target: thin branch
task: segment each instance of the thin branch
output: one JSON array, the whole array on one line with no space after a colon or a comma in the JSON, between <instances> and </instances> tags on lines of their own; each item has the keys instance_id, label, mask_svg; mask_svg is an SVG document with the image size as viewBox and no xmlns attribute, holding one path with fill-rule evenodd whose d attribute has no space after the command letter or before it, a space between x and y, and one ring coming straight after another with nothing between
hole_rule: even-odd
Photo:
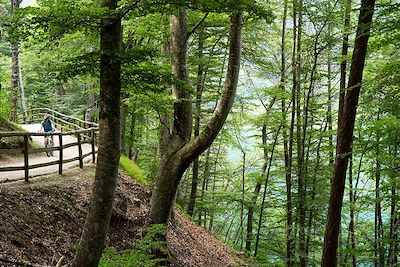
<instances>
[{"instance_id":1,"label":"thin branch","mask_svg":"<svg viewBox=\"0 0 400 267\"><path fill-rule=\"evenodd\" d=\"M201 26L207 17L209 13L210 12L206 12L204 16L196 25L189 33L188 31L187 38L187 39Z\"/></svg>"}]
</instances>

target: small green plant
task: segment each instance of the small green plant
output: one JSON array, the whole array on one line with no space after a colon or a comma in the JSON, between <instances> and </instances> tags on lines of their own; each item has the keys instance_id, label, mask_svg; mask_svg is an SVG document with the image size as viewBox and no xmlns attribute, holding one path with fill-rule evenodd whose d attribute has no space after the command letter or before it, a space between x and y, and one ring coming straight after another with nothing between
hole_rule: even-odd
<instances>
[{"instance_id":1,"label":"small green plant","mask_svg":"<svg viewBox=\"0 0 400 267\"><path fill-rule=\"evenodd\" d=\"M166 245L165 241L155 241L157 236L165 233L166 229L165 225L156 224L149 227L145 230L146 234L144 238L139 242L131 249L118 252L115 248L111 247L107 248L102 257L99 263L99 267L151 267L155 266L164 261L163 259L156 258L152 252L165 249Z\"/></svg>"},{"instance_id":2,"label":"small green plant","mask_svg":"<svg viewBox=\"0 0 400 267\"><path fill-rule=\"evenodd\" d=\"M131 160L127 157L123 155L121 155L120 160L120 165L123 170L132 178L139 183L144 186L148 186L148 182L145 175L144 171Z\"/></svg>"}]
</instances>

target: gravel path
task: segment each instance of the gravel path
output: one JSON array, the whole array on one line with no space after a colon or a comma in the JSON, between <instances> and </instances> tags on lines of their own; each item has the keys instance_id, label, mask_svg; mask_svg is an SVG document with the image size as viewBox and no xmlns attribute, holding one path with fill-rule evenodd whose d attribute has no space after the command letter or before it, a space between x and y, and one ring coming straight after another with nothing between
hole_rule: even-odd
<instances>
[{"instance_id":1,"label":"gravel path","mask_svg":"<svg viewBox=\"0 0 400 267\"><path fill-rule=\"evenodd\" d=\"M59 159L59 151L54 151L53 156L49 157L44 152L42 153L30 154L28 158L29 165L42 163L54 161ZM22 169L22 171L18 171L0 172L0 182L10 181L23 179L25 177L25 173ZM37 168L29 170L29 175L30 177L57 172L59 167L58 164L50 166ZM79 155L78 150L78 146L73 146L63 150L63 156L64 160L76 157ZM24 166L24 161L23 156L17 158L11 162L4 164L0 163L3 167L20 166ZM29 132L37 132L40 128L40 124L32 124L28 125L20 125ZM32 136L32 140L40 147L44 147L44 138L41 136ZM77 142L77 138L70 136L63 136L63 145L71 143ZM63 169L66 169L79 165L79 161L75 161L63 164ZM91 144L82 144L82 153L85 154L91 151ZM57 135L54 138L55 147L59 145L59 141ZM84 159L84 163L90 162L93 157L89 156Z\"/></svg>"}]
</instances>

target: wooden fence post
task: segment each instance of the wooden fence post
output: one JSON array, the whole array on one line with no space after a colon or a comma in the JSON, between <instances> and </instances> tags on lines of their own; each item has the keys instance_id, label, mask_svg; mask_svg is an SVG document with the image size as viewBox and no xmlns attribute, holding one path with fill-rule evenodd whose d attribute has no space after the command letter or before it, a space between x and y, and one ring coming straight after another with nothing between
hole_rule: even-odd
<instances>
[{"instance_id":1,"label":"wooden fence post","mask_svg":"<svg viewBox=\"0 0 400 267\"><path fill-rule=\"evenodd\" d=\"M29 170L28 153L28 136L26 135L24 135L24 160L25 176L25 181L28 182Z\"/></svg>"},{"instance_id":2,"label":"wooden fence post","mask_svg":"<svg viewBox=\"0 0 400 267\"><path fill-rule=\"evenodd\" d=\"M92 130L91 133L91 138L92 154L92 162L95 163L95 130Z\"/></svg>"},{"instance_id":3,"label":"wooden fence post","mask_svg":"<svg viewBox=\"0 0 400 267\"><path fill-rule=\"evenodd\" d=\"M78 147L79 159L79 163L81 170L83 167L83 163L82 150L81 137L80 133L77 133L78 141Z\"/></svg>"},{"instance_id":4,"label":"wooden fence post","mask_svg":"<svg viewBox=\"0 0 400 267\"><path fill-rule=\"evenodd\" d=\"M59 148L60 146L59 153L59 172L60 176L62 174L63 164L63 145L62 134L60 134L59 137Z\"/></svg>"}]
</instances>

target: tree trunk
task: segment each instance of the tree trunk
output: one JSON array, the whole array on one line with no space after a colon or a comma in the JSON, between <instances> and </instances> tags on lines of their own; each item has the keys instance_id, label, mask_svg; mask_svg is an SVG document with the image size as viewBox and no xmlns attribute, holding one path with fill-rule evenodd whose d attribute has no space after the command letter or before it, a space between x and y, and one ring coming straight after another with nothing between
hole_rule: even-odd
<instances>
[{"instance_id":1,"label":"tree trunk","mask_svg":"<svg viewBox=\"0 0 400 267\"><path fill-rule=\"evenodd\" d=\"M282 130L284 147L284 151L286 192L286 229L285 233L286 245L286 256L287 266L290 267L294 266L294 257L293 259L294 251L293 241L292 226L292 173L291 169L292 153L288 151L292 149L292 140L288 140L287 125L286 123L287 113L285 101L284 98L281 102L282 120L283 125ZM286 85L286 55L285 51L286 33L287 4L287 0L284 0L284 10L282 22L281 50L281 70L280 77L281 75L280 86L282 91L286 91L285 87ZM291 126L289 135L293 136L293 128ZM293 120L290 124L294 126Z\"/></svg>"},{"instance_id":2,"label":"tree trunk","mask_svg":"<svg viewBox=\"0 0 400 267\"><path fill-rule=\"evenodd\" d=\"M398 207L398 198L397 191L398 185L395 177L398 177L395 172L396 168L393 166L392 174L390 178L391 182L391 202L390 223L389 244L388 266L398 266L399 244L398 233L398 229L400 224L399 220L400 220L399 216ZM397 152L398 150L398 145L394 145L393 154L394 158L398 158Z\"/></svg>"},{"instance_id":3,"label":"tree trunk","mask_svg":"<svg viewBox=\"0 0 400 267\"><path fill-rule=\"evenodd\" d=\"M19 52L18 55L18 68L19 86L20 90L21 106L22 111L23 115L23 122L26 123L27 117L26 100L25 96L24 85L22 75L21 60L19 57Z\"/></svg>"},{"instance_id":4,"label":"tree trunk","mask_svg":"<svg viewBox=\"0 0 400 267\"><path fill-rule=\"evenodd\" d=\"M297 128L296 132L297 140L297 167L298 189L298 197L297 212L299 232L299 243L300 265L303 267L307 265L306 252L305 225L305 212L306 190L306 184L304 174L304 153L306 128L307 126L304 120L303 129L301 129L302 122L301 105L301 56L302 34L302 18L303 20L302 12L303 0L298 0L296 7L298 15L297 40L296 67L296 82L294 85L296 89L296 110ZM308 116L303 116L306 121Z\"/></svg>"},{"instance_id":5,"label":"tree trunk","mask_svg":"<svg viewBox=\"0 0 400 267\"><path fill-rule=\"evenodd\" d=\"M125 141L125 132L127 116L127 106L125 103L121 103L120 108L120 151L121 153L126 155L127 153ZM122 99L126 97L123 93L122 95Z\"/></svg>"},{"instance_id":6,"label":"tree trunk","mask_svg":"<svg viewBox=\"0 0 400 267\"><path fill-rule=\"evenodd\" d=\"M353 166L353 157L351 154L349 161L350 161L349 172L349 192L350 210L350 214L349 233L350 237L352 262L352 266L355 267L357 266L357 256L355 252L356 245L355 234L355 221L354 217L355 203L355 195L353 187L353 170L352 172Z\"/></svg>"},{"instance_id":7,"label":"tree trunk","mask_svg":"<svg viewBox=\"0 0 400 267\"><path fill-rule=\"evenodd\" d=\"M345 8L345 12L344 29L342 47L342 59L340 67L340 82L339 103L339 108L338 117L342 116L343 111L346 92L345 90L346 86L346 80L347 62L346 58L348 53L349 41L349 35L351 19L350 14L351 16L351 10L352 0L346 0L347 2Z\"/></svg>"},{"instance_id":8,"label":"tree trunk","mask_svg":"<svg viewBox=\"0 0 400 267\"><path fill-rule=\"evenodd\" d=\"M192 126L190 94L183 88L174 88L174 96L177 101L174 105L174 117L173 130L169 138L170 141L165 154L162 158L160 169L151 199L151 204L150 217L153 223L159 223L166 224L169 218L172 208L177 188L183 173L194 159L209 147L221 129L232 106L237 87L240 61L242 18L242 12L232 14L231 21L228 67L224 88L213 114L210 120L202 132L193 140L189 141ZM171 20L172 44L173 72L179 80L187 81L187 16L185 11L181 11L178 19L173 16Z\"/></svg>"},{"instance_id":9,"label":"tree trunk","mask_svg":"<svg viewBox=\"0 0 400 267\"><path fill-rule=\"evenodd\" d=\"M241 205L240 224L240 235L241 245L240 247L242 251L243 249L243 245L244 227L243 223L244 219L244 210L245 192L245 177L246 159L246 154L243 150L242 153L242 192Z\"/></svg>"},{"instance_id":10,"label":"tree trunk","mask_svg":"<svg viewBox=\"0 0 400 267\"><path fill-rule=\"evenodd\" d=\"M17 41L13 40L11 43L12 64L11 81L11 90L12 88L11 97L11 101L10 120L14 122L18 121L17 120L17 107L19 86L19 46ZM13 15L17 9L18 9L20 4L20 0L11 0L11 6ZM13 22L14 27L15 26L15 22Z\"/></svg>"},{"instance_id":11,"label":"tree trunk","mask_svg":"<svg viewBox=\"0 0 400 267\"><path fill-rule=\"evenodd\" d=\"M121 66L119 58L119 54L121 45L121 23L120 19L111 18L109 19L102 19L101 23L100 40L100 49L101 53L100 62L100 138L97 163L95 177L89 210L86 219L77 254L75 256L72 266L79 267L83 266L92 267L97 266L103 251L112 210L114 196L117 179L117 172L119 164L120 149L120 128L115 126L120 124L120 110ZM107 0L103 2L103 7L113 10L117 8L117 1L113 0Z\"/></svg>"},{"instance_id":12,"label":"tree trunk","mask_svg":"<svg viewBox=\"0 0 400 267\"><path fill-rule=\"evenodd\" d=\"M328 104L327 117L329 136L328 135L329 144L329 165L332 166L334 162L334 155L333 140L333 136L332 132L333 128L332 109L332 72L331 67L332 69L331 54L331 50L329 50L328 53L328 63L327 61L328 69L327 77L328 83L328 87L327 85L328 93Z\"/></svg>"},{"instance_id":13,"label":"tree trunk","mask_svg":"<svg viewBox=\"0 0 400 267\"><path fill-rule=\"evenodd\" d=\"M257 180L255 188L253 194L251 203L248 210L247 220L246 239L246 244L245 246L246 254L249 255L251 250L251 245L253 238L253 224L254 210L257 200L261 187L261 179ZM262 141L264 154L263 159L264 157L264 162L261 171L260 177L262 178L266 175L265 174L268 164L268 158L266 145L267 135L266 129L266 125L264 125L262 129Z\"/></svg>"},{"instance_id":14,"label":"tree trunk","mask_svg":"<svg viewBox=\"0 0 400 267\"><path fill-rule=\"evenodd\" d=\"M346 95L342 114L340 115L338 124L337 137L336 156L331 187L327 220L325 232L323 253L322 262L322 266L331 266L333 267L337 265L337 254L338 240L341 218L341 211L344 191L347 166L349 157L352 152L351 147L357 107L366 55L369 35L372 22L372 17L374 9L375 0L362 0L352 61L348 85L348 91Z\"/></svg>"},{"instance_id":15,"label":"tree trunk","mask_svg":"<svg viewBox=\"0 0 400 267\"><path fill-rule=\"evenodd\" d=\"M375 209L374 232L374 241L375 241L374 245L375 249L374 248L375 257L374 262L375 266L384 267L384 256L383 237L382 209L381 204L380 187L381 173L380 158L379 160L380 154L380 144L379 146L380 139L380 135L379 131L377 132L376 149L375 175ZM379 122L380 116L380 111L378 111L378 115L377 119Z\"/></svg>"},{"instance_id":16,"label":"tree trunk","mask_svg":"<svg viewBox=\"0 0 400 267\"><path fill-rule=\"evenodd\" d=\"M269 183L269 179L271 167L275 150L275 147L278 139L279 133L280 130L283 124L281 124L278 129L275 136L273 144L271 150L271 154L268 162L268 166L266 174L264 188L262 201L260 211L258 223L256 238L254 253L254 257L256 257L258 252L259 242L263 216L263 212L265 207L265 203L267 188Z\"/></svg>"},{"instance_id":17,"label":"tree trunk","mask_svg":"<svg viewBox=\"0 0 400 267\"><path fill-rule=\"evenodd\" d=\"M210 172L210 148L208 148L206 154L206 159L204 165L203 177L202 182L202 187L200 197L201 202L203 202L205 194L207 180L208 180ZM201 225L202 221L202 212L204 211L204 215L205 213L205 211L204 210L202 210L198 212L198 224ZM217 156L218 157L219 150L218 149Z\"/></svg>"},{"instance_id":18,"label":"tree trunk","mask_svg":"<svg viewBox=\"0 0 400 267\"><path fill-rule=\"evenodd\" d=\"M94 93L90 93L88 97L87 102L85 114L85 121L88 121L93 122L94 120L94 115L93 117L95 105L96 99L96 94Z\"/></svg>"},{"instance_id":19,"label":"tree trunk","mask_svg":"<svg viewBox=\"0 0 400 267\"><path fill-rule=\"evenodd\" d=\"M133 111L131 114L130 127L129 134L130 138L128 148L128 158L132 160L133 156L133 147L135 138L136 122L136 115Z\"/></svg>"},{"instance_id":20,"label":"tree trunk","mask_svg":"<svg viewBox=\"0 0 400 267\"><path fill-rule=\"evenodd\" d=\"M203 28L200 28L198 44L198 61L199 59L198 67L196 87L196 99L195 108L196 106L195 112L194 137L198 136L200 132L200 125L202 94L204 86L204 81L203 77L204 75L203 71L204 67L203 60L204 36L204 32ZM187 211L188 215L192 216L194 210L196 199L198 182L199 162L199 156L197 156L193 163L193 170L191 190L190 198Z\"/></svg>"}]
</instances>

